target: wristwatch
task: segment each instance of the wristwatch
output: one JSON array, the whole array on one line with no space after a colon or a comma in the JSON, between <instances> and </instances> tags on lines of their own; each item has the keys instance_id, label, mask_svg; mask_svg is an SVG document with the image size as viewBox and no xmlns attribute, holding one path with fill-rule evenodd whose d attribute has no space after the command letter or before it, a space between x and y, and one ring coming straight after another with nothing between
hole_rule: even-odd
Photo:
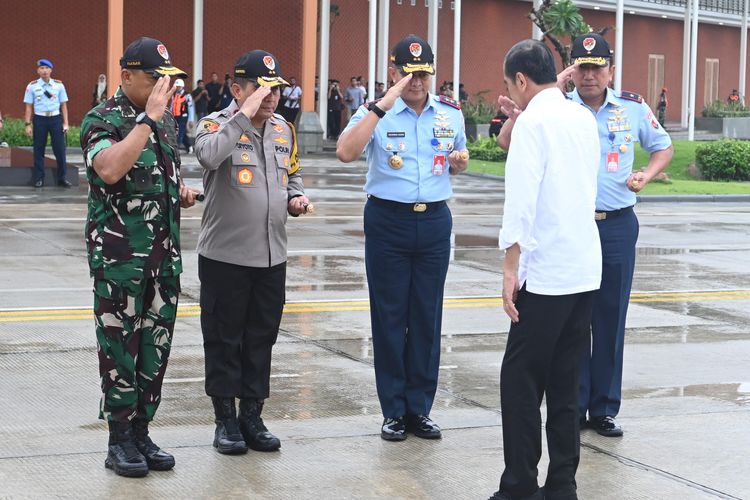
<instances>
[{"instance_id":1,"label":"wristwatch","mask_svg":"<svg viewBox=\"0 0 750 500\"><path fill-rule=\"evenodd\" d=\"M368 108L369 111L373 111L378 117L379 118L383 118L387 112L376 105L378 104L374 101L369 103Z\"/></svg>"},{"instance_id":2,"label":"wristwatch","mask_svg":"<svg viewBox=\"0 0 750 500\"><path fill-rule=\"evenodd\" d=\"M142 112L137 116L135 120L136 124L147 124L152 130L156 130L157 125L156 122L147 115L146 112Z\"/></svg>"}]
</instances>

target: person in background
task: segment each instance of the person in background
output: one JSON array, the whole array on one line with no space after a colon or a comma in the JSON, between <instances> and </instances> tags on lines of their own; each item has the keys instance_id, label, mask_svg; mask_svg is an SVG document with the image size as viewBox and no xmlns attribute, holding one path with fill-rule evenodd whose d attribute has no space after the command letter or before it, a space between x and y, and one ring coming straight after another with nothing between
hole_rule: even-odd
<instances>
[{"instance_id":1,"label":"person in background","mask_svg":"<svg viewBox=\"0 0 750 500\"><path fill-rule=\"evenodd\" d=\"M95 107L99 104L107 100L107 88L106 75L100 74L98 78L97 82L94 88L93 94L92 107Z\"/></svg>"},{"instance_id":2,"label":"person in background","mask_svg":"<svg viewBox=\"0 0 750 500\"><path fill-rule=\"evenodd\" d=\"M206 86L206 90L208 94L209 101L207 110L209 113L217 111L221 109L222 84L219 82L219 78L217 72L211 72L211 81Z\"/></svg>"},{"instance_id":3,"label":"person in background","mask_svg":"<svg viewBox=\"0 0 750 500\"><path fill-rule=\"evenodd\" d=\"M195 117L196 121L201 119L207 115L210 96L209 95L203 80L198 80L196 88L191 93L192 98L195 110Z\"/></svg>"},{"instance_id":4,"label":"person in background","mask_svg":"<svg viewBox=\"0 0 750 500\"><path fill-rule=\"evenodd\" d=\"M327 122L328 126L328 137L331 139L337 140L341 131L341 117L343 106L343 96L340 89L338 80L334 79L329 83L328 98L328 118Z\"/></svg>"},{"instance_id":5,"label":"person in background","mask_svg":"<svg viewBox=\"0 0 750 500\"><path fill-rule=\"evenodd\" d=\"M37 63L37 71L39 78L30 82L27 86L24 96L25 110L25 132L29 137L33 137L34 155L34 170L33 185L37 188L43 187L45 174L44 165L44 157L48 135L51 136L53 152L57 162L57 185L65 188L73 186L66 178L67 171L66 164L66 146L65 135L68 129L68 112L67 105L68 97L63 81L51 79L53 63L47 59L39 59Z\"/></svg>"}]
</instances>

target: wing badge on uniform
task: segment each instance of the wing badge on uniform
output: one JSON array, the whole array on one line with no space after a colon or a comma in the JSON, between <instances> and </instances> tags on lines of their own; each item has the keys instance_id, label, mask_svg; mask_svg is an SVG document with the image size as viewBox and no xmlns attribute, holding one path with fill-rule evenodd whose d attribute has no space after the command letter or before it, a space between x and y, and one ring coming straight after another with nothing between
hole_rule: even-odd
<instances>
[{"instance_id":1,"label":"wing badge on uniform","mask_svg":"<svg viewBox=\"0 0 750 500\"><path fill-rule=\"evenodd\" d=\"M273 137L273 142L275 142L281 144L288 144L289 141L283 137L279 136L274 138Z\"/></svg>"}]
</instances>

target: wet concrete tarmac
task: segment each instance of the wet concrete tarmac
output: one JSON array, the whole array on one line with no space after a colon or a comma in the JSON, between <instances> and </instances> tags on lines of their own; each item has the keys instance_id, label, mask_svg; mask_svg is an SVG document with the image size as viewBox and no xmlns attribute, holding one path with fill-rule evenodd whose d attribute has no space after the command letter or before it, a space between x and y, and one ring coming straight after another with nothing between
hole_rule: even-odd
<instances>
[{"instance_id":1,"label":"wet concrete tarmac","mask_svg":"<svg viewBox=\"0 0 750 500\"><path fill-rule=\"evenodd\" d=\"M169 496L175 498L486 498L496 489L503 462L499 404L499 371L509 324L499 304L501 256L496 246L503 204L503 182L474 176L454 178L454 249L446 286L440 386L432 415L445 431L441 442L428 442L411 437L404 443L384 443L379 437L380 415L373 375L362 231L364 163L343 165L328 157L303 158L305 182L318 211L313 215L290 220L287 306L274 356L271 397L263 414L270 429L284 440L281 453L224 457L211 448L213 427L210 403L203 391L203 353L199 322L196 244L202 207L183 212L184 269L180 312L161 406L151 434L158 443L175 454L178 467L167 473L153 472L143 480L125 480L104 469L106 430L96 417L99 393L91 292L83 244L86 188L8 188L0 194L0 498L120 498ZM623 438L605 438L586 430L582 435L582 458L577 478L580 499L750 498L750 284L750 207L741 203L643 203L638 205L641 233L626 344L623 406L619 418L626 432ZM199 166L188 156L184 170L190 185L200 186ZM546 455L540 466L540 482L545 477Z\"/></svg>"}]
</instances>

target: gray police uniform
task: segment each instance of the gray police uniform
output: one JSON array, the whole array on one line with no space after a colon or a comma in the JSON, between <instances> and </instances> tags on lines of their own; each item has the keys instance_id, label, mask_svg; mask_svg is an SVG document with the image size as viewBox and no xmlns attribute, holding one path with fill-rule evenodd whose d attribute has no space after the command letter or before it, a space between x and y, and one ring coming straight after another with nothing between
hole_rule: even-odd
<instances>
[{"instance_id":1,"label":"gray police uniform","mask_svg":"<svg viewBox=\"0 0 750 500\"><path fill-rule=\"evenodd\" d=\"M227 107L200 120L194 148L197 158L204 169L205 206L197 248L201 286L202 326L206 359L206 393L213 397L268 398L271 349L276 340L284 301L287 239L285 225L289 198L305 194L300 172L294 127L277 114L268 119L262 131L256 130L234 101Z\"/></svg>"}]
</instances>

